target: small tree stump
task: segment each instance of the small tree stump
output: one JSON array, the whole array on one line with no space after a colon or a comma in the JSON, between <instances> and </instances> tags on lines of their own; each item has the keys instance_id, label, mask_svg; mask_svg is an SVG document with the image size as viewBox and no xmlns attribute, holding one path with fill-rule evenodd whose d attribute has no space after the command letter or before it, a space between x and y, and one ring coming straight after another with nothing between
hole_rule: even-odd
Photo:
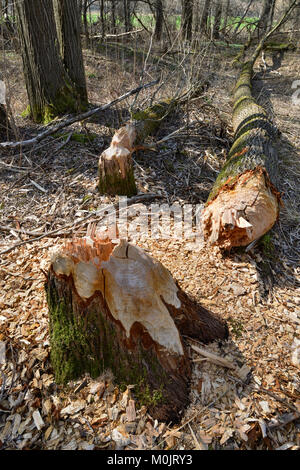
<instances>
[{"instance_id":1,"label":"small tree stump","mask_svg":"<svg viewBox=\"0 0 300 470\"><path fill-rule=\"evenodd\" d=\"M134 143L136 136L136 131L133 124L127 124L127 125L119 129L114 135L109 148L102 153L99 160L99 182L98 189L101 194L122 195L131 196L137 194L137 190L134 177L134 173L132 163L132 154L134 150Z\"/></svg>"},{"instance_id":2,"label":"small tree stump","mask_svg":"<svg viewBox=\"0 0 300 470\"><path fill-rule=\"evenodd\" d=\"M112 371L118 384L135 384L134 392L139 404L145 404L154 417L161 420L178 420L178 412L188 404L189 384L191 373L191 363L182 335L187 335L206 343L218 338L227 338L228 330L225 322L199 305L185 294L173 279L169 271L159 262L153 259L141 249L124 241L114 245L109 239L104 241L89 235L82 239L75 239L53 254L46 285L50 322L51 359L57 383L66 383L86 372L97 378L106 368Z\"/></svg>"},{"instance_id":3,"label":"small tree stump","mask_svg":"<svg viewBox=\"0 0 300 470\"><path fill-rule=\"evenodd\" d=\"M99 182L98 187L100 194L121 195L132 196L137 194L137 190L134 177L134 173L132 163L132 153L136 150L137 146L142 144L145 138L156 131L164 118L168 114L175 104L174 100L168 99L149 107L142 111L138 111L132 114L132 120L116 132L113 137L110 146L101 155L99 161Z\"/></svg>"}]
</instances>

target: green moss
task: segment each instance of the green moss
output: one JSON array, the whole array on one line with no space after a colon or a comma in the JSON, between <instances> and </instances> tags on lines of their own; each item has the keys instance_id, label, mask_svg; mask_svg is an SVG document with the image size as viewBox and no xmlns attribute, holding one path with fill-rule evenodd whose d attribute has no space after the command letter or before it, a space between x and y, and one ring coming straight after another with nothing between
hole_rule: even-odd
<instances>
[{"instance_id":1,"label":"green moss","mask_svg":"<svg viewBox=\"0 0 300 470\"><path fill-rule=\"evenodd\" d=\"M44 124L46 125L58 116L68 113L74 113L83 112L87 110L87 102L81 99L82 91L76 87L66 83L64 87L57 91L55 97L51 103L45 103L43 107L33 107L28 106L25 112L26 116L30 116L35 122Z\"/></svg>"},{"instance_id":2,"label":"green moss","mask_svg":"<svg viewBox=\"0 0 300 470\"><path fill-rule=\"evenodd\" d=\"M137 190L135 182L134 173L133 168L131 168L130 172L127 173L126 178L122 178L122 176L118 174L112 175L102 175L100 171L98 188L101 195L102 194L121 195L132 196L137 194Z\"/></svg>"},{"instance_id":3,"label":"green moss","mask_svg":"<svg viewBox=\"0 0 300 470\"><path fill-rule=\"evenodd\" d=\"M125 389L127 384L135 384L134 392L140 405L155 406L164 401L164 391L170 380L157 358L155 351L144 349L140 344L133 356L130 349L121 348L118 341L114 324L108 321L102 312L97 301L85 307L81 307L79 312L73 312L74 301L72 288L70 286L62 291L60 281L53 277L45 285L49 310L50 330L50 343L51 349L50 358L57 383L66 385L70 380L76 379L84 373L88 373L95 378L109 368L114 374L115 382ZM153 385L151 387L148 380L151 375Z\"/></svg>"},{"instance_id":4,"label":"green moss","mask_svg":"<svg viewBox=\"0 0 300 470\"><path fill-rule=\"evenodd\" d=\"M21 113L21 117L26 118L31 116L31 112L30 105L28 105L25 110Z\"/></svg>"},{"instance_id":5,"label":"green moss","mask_svg":"<svg viewBox=\"0 0 300 470\"><path fill-rule=\"evenodd\" d=\"M242 322L233 318L229 317L228 320L227 320L231 327L231 333L237 338L242 336L242 333L244 329Z\"/></svg>"},{"instance_id":6,"label":"green moss","mask_svg":"<svg viewBox=\"0 0 300 470\"><path fill-rule=\"evenodd\" d=\"M176 102L172 103L172 99L168 99L149 107L144 110L137 110L131 113L131 120L142 121L144 125L142 132L139 132L139 141L143 141L148 135L153 135L160 125L162 120L166 117L173 108L173 104Z\"/></svg>"},{"instance_id":7,"label":"green moss","mask_svg":"<svg viewBox=\"0 0 300 470\"><path fill-rule=\"evenodd\" d=\"M266 257L270 259L274 259L274 255L275 249L272 239L271 235L268 233L267 233L260 239L260 243L259 243L262 248L263 254Z\"/></svg>"},{"instance_id":8,"label":"green moss","mask_svg":"<svg viewBox=\"0 0 300 470\"><path fill-rule=\"evenodd\" d=\"M143 406L150 407L154 407L165 402L163 391L163 386L161 385L159 389L150 390L149 385L145 384L145 380L141 379L138 385L135 389L135 398L137 399L137 403L139 407Z\"/></svg>"},{"instance_id":9,"label":"green moss","mask_svg":"<svg viewBox=\"0 0 300 470\"><path fill-rule=\"evenodd\" d=\"M296 49L296 45L290 42L286 43L266 42L263 48L263 50L268 51L279 51L294 50Z\"/></svg>"}]
</instances>

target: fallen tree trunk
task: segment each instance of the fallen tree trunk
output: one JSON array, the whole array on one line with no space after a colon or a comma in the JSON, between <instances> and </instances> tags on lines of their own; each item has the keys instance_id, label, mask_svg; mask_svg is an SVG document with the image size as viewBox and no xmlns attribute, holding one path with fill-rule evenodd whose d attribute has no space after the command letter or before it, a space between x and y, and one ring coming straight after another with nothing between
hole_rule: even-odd
<instances>
[{"instance_id":1,"label":"fallen tree trunk","mask_svg":"<svg viewBox=\"0 0 300 470\"><path fill-rule=\"evenodd\" d=\"M175 104L175 100L168 99L152 106L143 111L139 111L132 114L132 120L116 132L113 137L110 146L101 155L99 161L99 183L98 187L100 194L121 195L131 196L137 193L132 162L132 154L144 140L148 136L156 131L164 118L167 116Z\"/></svg>"},{"instance_id":2,"label":"fallen tree trunk","mask_svg":"<svg viewBox=\"0 0 300 470\"><path fill-rule=\"evenodd\" d=\"M101 240L90 233L83 239L74 239L53 254L46 287L50 321L51 360L57 383L66 383L86 372L97 378L106 369L111 369L118 384L132 384L138 402L147 406L153 417L162 420L178 421L180 410L188 404L189 384L191 373L191 363L182 335L187 335L206 343L215 339L223 339L229 337L226 323L191 299L182 291L169 272L161 263L153 259L141 249L123 241L116 245L108 239Z\"/></svg>"},{"instance_id":3,"label":"fallen tree trunk","mask_svg":"<svg viewBox=\"0 0 300 470\"><path fill-rule=\"evenodd\" d=\"M206 206L203 212L203 233L205 240L222 248L229 249L236 246L246 246L263 235L271 229L279 215L280 195L273 184L277 178L276 164L277 160L277 153L273 144L278 136L278 132L268 117L267 113L263 107L257 104L252 95L252 87L251 83L254 65L257 58L271 35L287 20L288 16L298 3L294 0L278 22L260 42L256 48L250 60L244 63L234 90L233 120L234 141L227 158L227 160L216 181L209 196Z\"/></svg>"},{"instance_id":4,"label":"fallen tree trunk","mask_svg":"<svg viewBox=\"0 0 300 470\"><path fill-rule=\"evenodd\" d=\"M211 243L227 249L236 246L245 246L271 229L279 214L279 194L271 182L270 175L276 173L276 164L277 156L272 142L276 136L276 131L269 119L265 110L256 103L251 93L252 62L247 62L244 66L235 87L233 113L234 142L229 152L227 160L214 185L203 213L203 228L204 238Z\"/></svg>"}]
</instances>

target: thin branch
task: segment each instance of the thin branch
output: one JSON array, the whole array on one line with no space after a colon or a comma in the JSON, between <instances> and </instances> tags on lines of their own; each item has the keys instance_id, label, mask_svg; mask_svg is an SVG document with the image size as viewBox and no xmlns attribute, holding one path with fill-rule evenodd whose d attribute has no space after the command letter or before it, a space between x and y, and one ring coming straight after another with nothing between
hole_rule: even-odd
<instances>
[{"instance_id":1,"label":"thin branch","mask_svg":"<svg viewBox=\"0 0 300 470\"><path fill-rule=\"evenodd\" d=\"M153 86L158 84L159 80L155 80L147 84L138 86L138 87L129 91L123 95L102 106L98 107L86 112L72 117L54 126L47 129L39 134L34 138L25 141L13 142L6 142L0 143L0 148L4 148L13 149L19 147L27 147L35 144L39 142L43 139L55 133L59 130L79 121L82 121L92 116L97 113L105 110L109 108L131 96L138 93L142 90Z\"/></svg>"}]
</instances>

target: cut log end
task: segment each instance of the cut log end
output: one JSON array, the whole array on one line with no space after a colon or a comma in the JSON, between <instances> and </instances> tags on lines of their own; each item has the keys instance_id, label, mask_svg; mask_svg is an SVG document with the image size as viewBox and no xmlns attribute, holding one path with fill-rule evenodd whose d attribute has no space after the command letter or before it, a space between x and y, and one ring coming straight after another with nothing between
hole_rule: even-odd
<instances>
[{"instance_id":1,"label":"cut log end","mask_svg":"<svg viewBox=\"0 0 300 470\"><path fill-rule=\"evenodd\" d=\"M267 174L263 169L259 168L255 170L249 170L239 176L233 185L225 184L214 199L208 203L203 213L203 229L204 239L213 245L217 245L221 248L228 249L239 246L246 246L263 235L270 230L278 218L280 197L278 193L269 181Z\"/></svg>"},{"instance_id":2,"label":"cut log end","mask_svg":"<svg viewBox=\"0 0 300 470\"><path fill-rule=\"evenodd\" d=\"M109 240L102 241L90 235L84 239L68 242L62 250L53 253L46 286L49 309L50 325L51 360L57 382L64 383L87 372L96 377L106 369L110 368L119 384L134 384L136 395L141 405L146 403L154 418L175 421L179 419L179 411L188 404L191 364L182 335L188 335L204 342L227 338L228 330L225 322L191 300L178 286L167 269L139 248L122 241L115 245Z\"/></svg>"}]
</instances>

